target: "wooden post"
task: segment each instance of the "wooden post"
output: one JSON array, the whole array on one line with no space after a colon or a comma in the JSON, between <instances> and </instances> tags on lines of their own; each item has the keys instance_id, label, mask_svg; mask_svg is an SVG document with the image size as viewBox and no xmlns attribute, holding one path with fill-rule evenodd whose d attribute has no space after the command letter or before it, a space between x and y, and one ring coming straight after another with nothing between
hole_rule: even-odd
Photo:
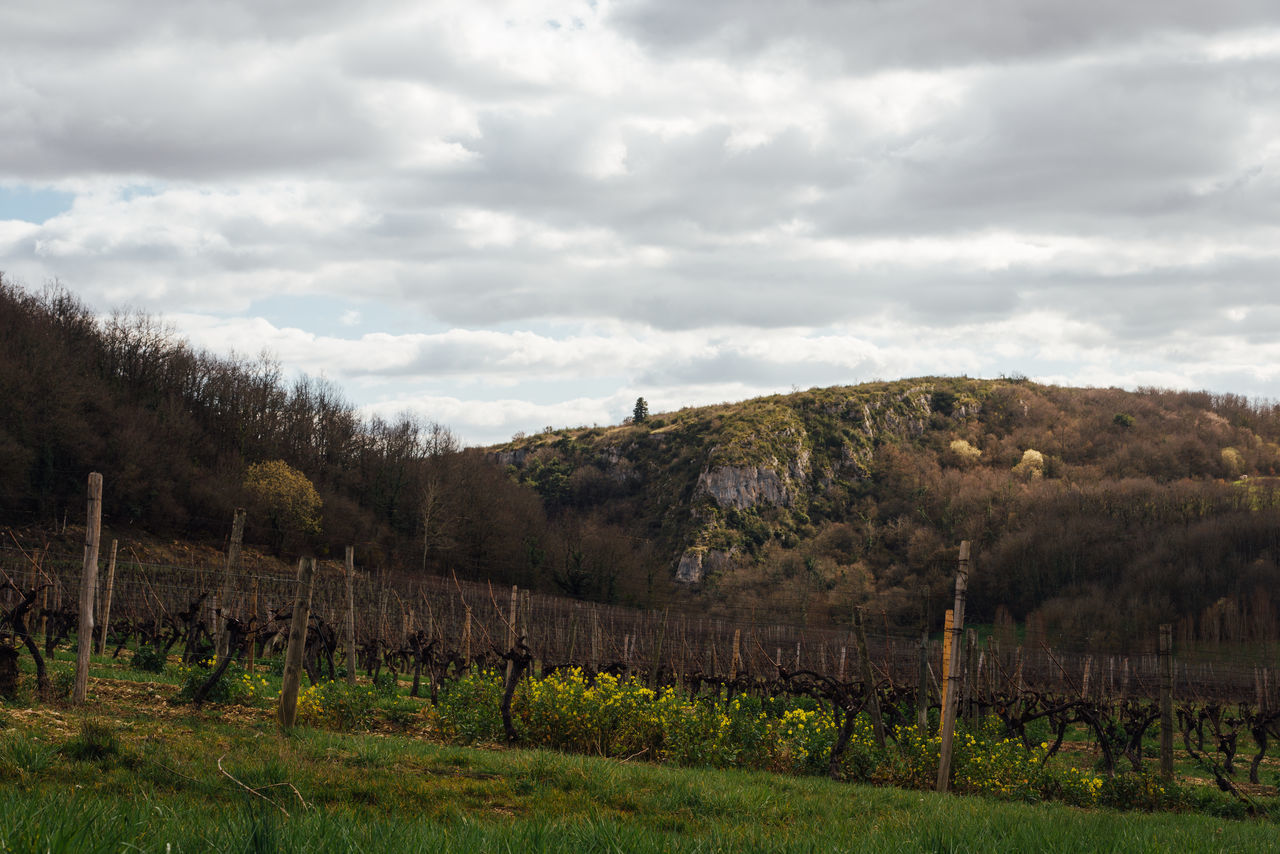
<instances>
[{"instance_id":1,"label":"wooden post","mask_svg":"<svg viewBox=\"0 0 1280 854\"><path fill-rule=\"evenodd\" d=\"M43 637L47 636L47 621L48 605L50 586L43 586L41 593L41 602L39 610L39 634ZM39 573L38 577L40 581L45 581L48 577L44 571L43 564L44 553L39 553L38 559Z\"/></svg>"},{"instance_id":2,"label":"wooden post","mask_svg":"<svg viewBox=\"0 0 1280 854\"><path fill-rule=\"evenodd\" d=\"M353 583L354 579L354 546L347 546L345 551L344 574L347 605L345 619L344 644L347 656L347 670L346 681L348 685L356 685L357 655L355 643L355 624Z\"/></svg>"},{"instance_id":3,"label":"wooden post","mask_svg":"<svg viewBox=\"0 0 1280 854\"><path fill-rule=\"evenodd\" d=\"M314 581L315 559L303 556L299 562L293 611L287 647L278 715L282 729L287 730L293 728L296 718L296 708L308 623L310 601Z\"/></svg>"},{"instance_id":4,"label":"wooden post","mask_svg":"<svg viewBox=\"0 0 1280 854\"><path fill-rule=\"evenodd\" d=\"M94 612L97 581L103 484L102 474L94 472L89 474L86 529L86 538L80 596L78 636L78 651L72 702L82 703L86 700L88 672L93 642Z\"/></svg>"},{"instance_id":5,"label":"wooden post","mask_svg":"<svg viewBox=\"0 0 1280 854\"><path fill-rule=\"evenodd\" d=\"M592 606L591 663L591 669L593 673L598 672L601 665L601 651L602 639L598 607Z\"/></svg>"},{"instance_id":6,"label":"wooden post","mask_svg":"<svg viewBox=\"0 0 1280 854\"><path fill-rule=\"evenodd\" d=\"M1161 728L1160 761L1161 775L1167 780L1173 778L1173 732L1174 728L1173 709L1173 628L1172 624L1163 624L1159 626L1160 702Z\"/></svg>"},{"instance_id":7,"label":"wooden post","mask_svg":"<svg viewBox=\"0 0 1280 854\"><path fill-rule=\"evenodd\" d=\"M216 651L219 656L228 654L227 646L230 637L224 628L229 615L229 602L233 585L233 575L239 567L246 516L246 511L242 508L237 508L234 513L233 524L222 581L214 607L215 611L212 628L216 644Z\"/></svg>"},{"instance_id":8,"label":"wooden post","mask_svg":"<svg viewBox=\"0 0 1280 854\"><path fill-rule=\"evenodd\" d=\"M470 606L465 606L465 619L462 643L463 647L462 653L465 665L469 670L471 663L472 629L472 615Z\"/></svg>"},{"instance_id":9,"label":"wooden post","mask_svg":"<svg viewBox=\"0 0 1280 854\"><path fill-rule=\"evenodd\" d=\"M944 629L942 643L941 674L941 681L944 686L950 674L951 653L954 623L954 612L951 608L945 612L944 621Z\"/></svg>"},{"instance_id":10,"label":"wooden post","mask_svg":"<svg viewBox=\"0 0 1280 854\"><path fill-rule=\"evenodd\" d=\"M919 648L917 710L917 728L919 737L923 738L927 737L929 700L930 695L929 686L929 639L927 629L923 630Z\"/></svg>"},{"instance_id":11,"label":"wooden post","mask_svg":"<svg viewBox=\"0 0 1280 854\"><path fill-rule=\"evenodd\" d=\"M98 651L98 655L104 655L107 639L113 593L116 565L118 540L113 538L111 546L102 617L102 627Z\"/></svg>"},{"instance_id":12,"label":"wooden post","mask_svg":"<svg viewBox=\"0 0 1280 854\"><path fill-rule=\"evenodd\" d=\"M653 657L653 663L650 670L648 684L651 689L655 689L659 687L658 675L661 665L661 656L667 630L668 612L664 610L663 615L663 619L654 652Z\"/></svg>"},{"instance_id":13,"label":"wooden post","mask_svg":"<svg viewBox=\"0 0 1280 854\"><path fill-rule=\"evenodd\" d=\"M953 622L951 634L952 641L947 676L944 686L942 710L942 723L940 759L936 789L941 792L948 792L957 698L961 679L959 651L961 646L967 585L970 568L970 543L966 540L961 542L959 554L959 565L957 574Z\"/></svg>"},{"instance_id":14,"label":"wooden post","mask_svg":"<svg viewBox=\"0 0 1280 854\"><path fill-rule=\"evenodd\" d=\"M255 673L256 635L257 625L259 580L255 576L253 584L249 618L247 622L253 632L248 640L248 657L247 672L251 678Z\"/></svg>"},{"instance_id":15,"label":"wooden post","mask_svg":"<svg viewBox=\"0 0 1280 854\"><path fill-rule=\"evenodd\" d=\"M966 717L972 730L977 723L978 715L978 706L975 695L978 687L978 653L977 632L973 629L967 629L965 636L966 640L965 649L966 670L963 687L964 691Z\"/></svg>"},{"instance_id":16,"label":"wooden post","mask_svg":"<svg viewBox=\"0 0 1280 854\"><path fill-rule=\"evenodd\" d=\"M733 640L733 644L730 669L730 677L735 679L742 666L742 661L740 653L741 633L741 629L735 629Z\"/></svg>"},{"instance_id":17,"label":"wooden post","mask_svg":"<svg viewBox=\"0 0 1280 854\"><path fill-rule=\"evenodd\" d=\"M518 637L517 631L518 607L518 586L512 586L508 619L506 643L507 650L514 652ZM514 671L515 665L514 660L509 659L506 668L506 678L510 680Z\"/></svg>"},{"instance_id":18,"label":"wooden post","mask_svg":"<svg viewBox=\"0 0 1280 854\"><path fill-rule=\"evenodd\" d=\"M861 678L868 697L867 705L872 722L874 735L878 748L884 751L886 744L884 726L869 653L861 608L855 608L853 613L855 634L860 668Z\"/></svg>"}]
</instances>

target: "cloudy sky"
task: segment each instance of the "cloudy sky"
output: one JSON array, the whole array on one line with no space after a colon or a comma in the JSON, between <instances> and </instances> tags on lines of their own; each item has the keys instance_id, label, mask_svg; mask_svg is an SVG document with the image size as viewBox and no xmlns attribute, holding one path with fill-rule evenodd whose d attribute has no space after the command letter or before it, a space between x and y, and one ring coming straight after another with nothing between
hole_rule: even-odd
<instances>
[{"instance_id":1,"label":"cloudy sky","mask_svg":"<svg viewBox=\"0 0 1280 854\"><path fill-rule=\"evenodd\" d=\"M127 306L162 316L203 349L255 356L266 349L288 368L332 379L367 413L415 412L450 425L468 442L502 441L520 429L618 422L642 394L655 411L805 387L928 374L1021 375L1062 384L1191 387L1280 399L1280 9L1274 0L848 0L844 2L573 0L386 2L264 0L5 0L0 18L0 272L33 289L55 278L100 311Z\"/></svg>"}]
</instances>

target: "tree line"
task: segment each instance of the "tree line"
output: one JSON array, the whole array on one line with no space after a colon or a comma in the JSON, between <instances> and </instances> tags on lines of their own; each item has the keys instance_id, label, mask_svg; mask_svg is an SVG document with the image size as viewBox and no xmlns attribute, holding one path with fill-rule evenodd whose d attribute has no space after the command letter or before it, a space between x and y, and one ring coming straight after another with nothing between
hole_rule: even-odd
<instances>
[{"instance_id":1,"label":"tree line","mask_svg":"<svg viewBox=\"0 0 1280 854\"><path fill-rule=\"evenodd\" d=\"M163 321L142 312L118 311L100 318L67 289L54 284L34 293L0 275L0 519L14 527L51 526L82 513L86 473L99 470L108 476L104 524L115 529L176 538L219 539L225 536L234 506L249 507L246 539L284 555L310 551L324 556L356 542L362 563L555 589L558 582L580 595L622 596L625 585L584 584L581 567L611 562L620 578L635 558L622 554L616 529L596 519L561 519L530 486L515 482L481 450L463 448L447 427L405 415L392 419L362 418L333 383L306 376L288 377L270 356L217 355L194 348ZM252 488L251 468L275 461L303 475L320 501L314 525L285 524L266 491Z\"/></svg>"}]
</instances>

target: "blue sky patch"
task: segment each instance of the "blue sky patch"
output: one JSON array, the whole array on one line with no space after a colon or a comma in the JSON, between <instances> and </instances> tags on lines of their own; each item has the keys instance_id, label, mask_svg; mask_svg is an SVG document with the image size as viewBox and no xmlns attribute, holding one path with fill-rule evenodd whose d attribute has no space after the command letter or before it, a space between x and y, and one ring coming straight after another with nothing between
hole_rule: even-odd
<instances>
[{"instance_id":1,"label":"blue sky patch","mask_svg":"<svg viewBox=\"0 0 1280 854\"><path fill-rule=\"evenodd\" d=\"M38 224L70 209L75 197L73 193L21 185L0 185L0 220L21 220Z\"/></svg>"}]
</instances>

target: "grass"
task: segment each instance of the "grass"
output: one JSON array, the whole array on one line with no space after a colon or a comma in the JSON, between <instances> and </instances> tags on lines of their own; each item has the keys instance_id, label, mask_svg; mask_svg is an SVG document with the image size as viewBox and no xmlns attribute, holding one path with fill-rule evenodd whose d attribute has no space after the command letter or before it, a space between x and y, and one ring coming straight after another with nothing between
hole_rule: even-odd
<instances>
[{"instance_id":1,"label":"grass","mask_svg":"<svg viewBox=\"0 0 1280 854\"><path fill-rule=\"evenodd\" d=\"M1183 851L1280 850L1275 823L1225 820L1202 815L1125 813L1000 802L750 772L675 768L530 750L466 749L427 742L411 720L375 733L345 734L301 728L282 736L270 708L208 707L202 710L167 703L181 680L173 666L158 680L145 684L120 661L94 660L89 703L84 708L18 703L0 707L0 852L384 851L778 851L782 852Z\"/></svg>"},{"instance_id":2,"label":"grass","mask_svg":"<svg viewBox=\"0 0 1280 854\"><path fill-rule=\"evenodd\" d=\"M186 721L120 737L130 762L54 758L43 771L16 780L0 797L0 850L9 851L515 851L881 851L1165 851L1274 850L1275 825L1216 821L1201 816L1141 815L1010 804L744 772L714 772L639 765L539 751L499 751L452 748L396 736L340 736L306 730L282 737L265 725L238 727L210 721Z\"/></svg>"},{"instance_id":3,"label":"grass","mask_svg":"<svg viewBox=\"0 0 1280 854\"><path fill-rule=\"evenodd\" d=\"M138 685L99 677L92 682L89 708L5 706L0 713L0 852L342 851L612 851L949 852L1005 850L1036 851L1276 851L1276 826L1272 823L1228 821L1197 815L1153 815L1006 803L759 773L671 768L531 750L466 749L435 744L409 733L342 734L298 728L288 736L278 733L269 709L192 709L146 702L153 694L173 695L173 684Z\"/></svg>"}]
</instances>

